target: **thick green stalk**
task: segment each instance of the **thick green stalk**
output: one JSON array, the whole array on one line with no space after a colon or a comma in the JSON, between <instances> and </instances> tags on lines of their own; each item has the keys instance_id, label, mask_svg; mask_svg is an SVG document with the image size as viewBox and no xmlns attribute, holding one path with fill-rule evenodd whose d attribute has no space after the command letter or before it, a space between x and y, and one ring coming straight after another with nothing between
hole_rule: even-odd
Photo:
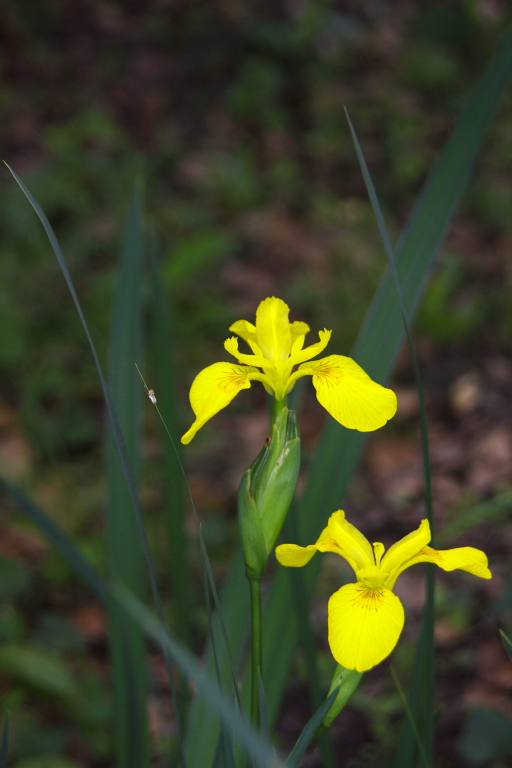
<instances>
[{"instance_id":1,"label":"thick green stalk","mask_svg":"<svg viewBox=\"0 0 512 768\"><path fill-rule=\"evenodd\" d=\"M272 422L275 423L278 417L287 404L287 399L285 397L280 400L274 399L273 402L273 411Z\"/></svg>"},{"instance_id":2,"label":"thick green stalk","mask_svg":"<svg viewBox=\"0 0 512 768\"><path fill-rule=\"evenodd\" d=\"M251 661L252 665L251 680L251 719L256 727L260 728L260 710L259 681L262 677L263 660L262 655L262 578L249 577L251 608Z\"/></svg>"}]
</instances>

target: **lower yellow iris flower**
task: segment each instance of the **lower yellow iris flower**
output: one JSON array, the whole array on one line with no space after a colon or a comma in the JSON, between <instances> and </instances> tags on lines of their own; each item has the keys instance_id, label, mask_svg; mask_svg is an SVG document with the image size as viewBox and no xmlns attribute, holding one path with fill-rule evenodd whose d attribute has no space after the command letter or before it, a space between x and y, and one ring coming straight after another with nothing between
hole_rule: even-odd
<instances>
[{"instance_id":1,"label":"lower yellow iris flower","mask_svg":"<svg viewBox=\"0 0 512 768\"><path fill-rule=\"evenodd\" d=\"M281 401L291 390L300 377L311 375L319 401L334 418L346 427L362 431L372 431L384 425L397 411L397 399L395 393L373 381L353 359L338 355L331 355L320 360L312 361L328 344L332 331L324 330L319 332L320 341L303 349L305 338L310 329L305 322L288 322L289 308L280 298L270 297L261 302L256 312L256 325L241 319L229 328L247 343L254 354L245 354L238 351L238 340L235 336L226 340L224 347L239 363L218 362L206 368L197 375L191 387L190 400L196 419L192 426L182 437L182 443L189 443L200 428L213 416L229 404L241 390L249 388L252 380L262 382L268 392Z\"/></svg>"},{"instance_id":2,"label":"lower yellow iris flower","mask_svg":"<svg viewBox=\"0 0 512 768\"><path fill-rule=\"evenodd\" d=\"M407 568L417 563L426 562L433 563L447 571L461 569L485 579L491 578L487 557L482 551L471 547L465 547L439 551L427 546L431 539L429 521L423 519L419 527L386 550L382 542L371 545L362 533L345 519L345 513L340 510L331 515L328 524L315 544L304 547L292 544L284 544L276 547L276 557L282 565L296 567L305 566L317 551L334 552L344 557L355 572L358 582L344 585L329 599L328 614L328 638L332 653L337 662L346 668L363 672L378 664L392 652L400 636L404 623L404 608L393 590L397 577Z\"/></svg>"}]
</instances>

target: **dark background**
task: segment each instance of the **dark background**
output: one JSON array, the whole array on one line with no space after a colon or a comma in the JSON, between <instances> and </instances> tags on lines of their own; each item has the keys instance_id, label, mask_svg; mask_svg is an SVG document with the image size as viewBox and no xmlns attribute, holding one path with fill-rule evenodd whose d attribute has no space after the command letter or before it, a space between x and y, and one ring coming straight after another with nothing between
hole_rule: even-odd
<instances>
[{"instance_id":1,"label":"dark background","mask_svg":"<svg viewBox=\"0 0 512 768\"><path fill-rule=\"evenodd\" d=\"M222 343L235 319L253 319L259 300L277 294L292 307L291 319L333 329L332 351L347 355L386 263L344 116L345 105L355 125L393 237L403 228L423 183L512 16L507 1L369 2L203 0L115 2L5 0L0 9L0 138L2 153L39 200L58 234L94 336L105 361L122 226L135 179L145 179L147 212L156 223L163 249L163 274L175 318L175 357L179 374L178 411L183 433L192 420L187 389L199 369L224 357ZM439 766L509 765L512 747L491 734L510 730L512 672L497 631L511 626L510 523L512 449L510 329L512 324L511 217L512 205L512 102L508 94L492 127L462 207L450 231L419 315L414 334L426 390L431 433L437 522L442 546L475 545L487 551L495 578L486 584L460 572L440 578L437 625ZM100 569L104 563L103 409L99 384L81 327L40 224L5 169L0 194L0 472L32 493ZM13 766L37 768L36 756L51 755L55 768L112 764L105 616L83 585L20 512L5 501L0 524L0 710L11 713ZM393 381L401 406L392 426L372 436L346 510L369 538L389 543L413 529L423 514L423 482L417 401L408 353L403 352ZM187 471L220 583L237 540L235 498L239 478L258 451L268 429L265 393L253 387L204 428L185 452ZM345 765L376 766L391 760L402 706L385 664L371 673L333 733ZM305 672L299 655L279 726L283 748L291 746L311 712ZM409 614L396 665L408 675L423 601L422 570L404 573L398 590ZM326 601L339 578L338 563L327 560L313 611L326 687L333 669L325 638ZM165 590L165 553L159 550L162 502L149 473L145 491L148 525ZM310 390L300 419L307 465L325 417ZM192 580L198 583L196 650L200 654L206 621L200 601L200 577L191 519ZM168 733L168 723L155 708L152 725L157 755ZM151 463L159 463L155 424L149 420L147 453ZM469 738L480 732L481 760ZM321 765L316 750L304 765Z\"/></svg>"}]
</instances>

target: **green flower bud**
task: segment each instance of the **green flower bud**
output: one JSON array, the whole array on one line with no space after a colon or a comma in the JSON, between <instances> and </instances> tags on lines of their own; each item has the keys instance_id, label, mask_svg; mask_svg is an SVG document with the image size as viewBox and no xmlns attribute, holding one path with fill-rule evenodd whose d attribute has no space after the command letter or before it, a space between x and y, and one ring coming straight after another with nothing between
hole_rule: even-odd
<instances>
[{"instance_id":1,"label":"green flower bud","mask_svg":"<svg viewBox=\"0 0 512 768\"><path fill-rule=\"evenodd\" d=\"M263 575L269 555L273 550L283 525L294 495L297 483L300 465L300 439L295 411L291 411L285 406L278 411L272 426L272 434L267 440L262 450L249 470L245 473L240 486L238 498L241 532L246 564L250 577L257 578Z\"/></svg>"},{"instance_id":2,"label":"green flower bud","mask_svg":"<svg viewBox=\"0 0 512 768\"><path fill-rule=\"evenodd\" d=\"M268 557L267 548L260 517L256 503L251 493L250 485L251 477L251 471L249 468L244 475L239 488L238 499L239 521L248 578L260 578L265 570Z\"/></svg>"}]
</instances>

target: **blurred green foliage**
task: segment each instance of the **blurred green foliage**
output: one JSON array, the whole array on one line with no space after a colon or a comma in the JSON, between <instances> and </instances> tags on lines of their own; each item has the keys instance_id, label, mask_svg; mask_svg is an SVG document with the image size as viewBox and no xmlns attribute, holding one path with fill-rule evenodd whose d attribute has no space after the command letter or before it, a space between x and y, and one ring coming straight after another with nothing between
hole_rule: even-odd
<instances>
[{"instance_id":1,"label":"blurred green foliage","mask_svg":"<svg viewBox=\"0 0 512 768\"><path fill-rule=\"evenodd\" d=\"M485 708L475 708L471 713L466 723L460 746L461 753L469 766L489 766L489 768L504 768L512 756L512 719L499 709Z\"/></svg>"}]
</instances>

